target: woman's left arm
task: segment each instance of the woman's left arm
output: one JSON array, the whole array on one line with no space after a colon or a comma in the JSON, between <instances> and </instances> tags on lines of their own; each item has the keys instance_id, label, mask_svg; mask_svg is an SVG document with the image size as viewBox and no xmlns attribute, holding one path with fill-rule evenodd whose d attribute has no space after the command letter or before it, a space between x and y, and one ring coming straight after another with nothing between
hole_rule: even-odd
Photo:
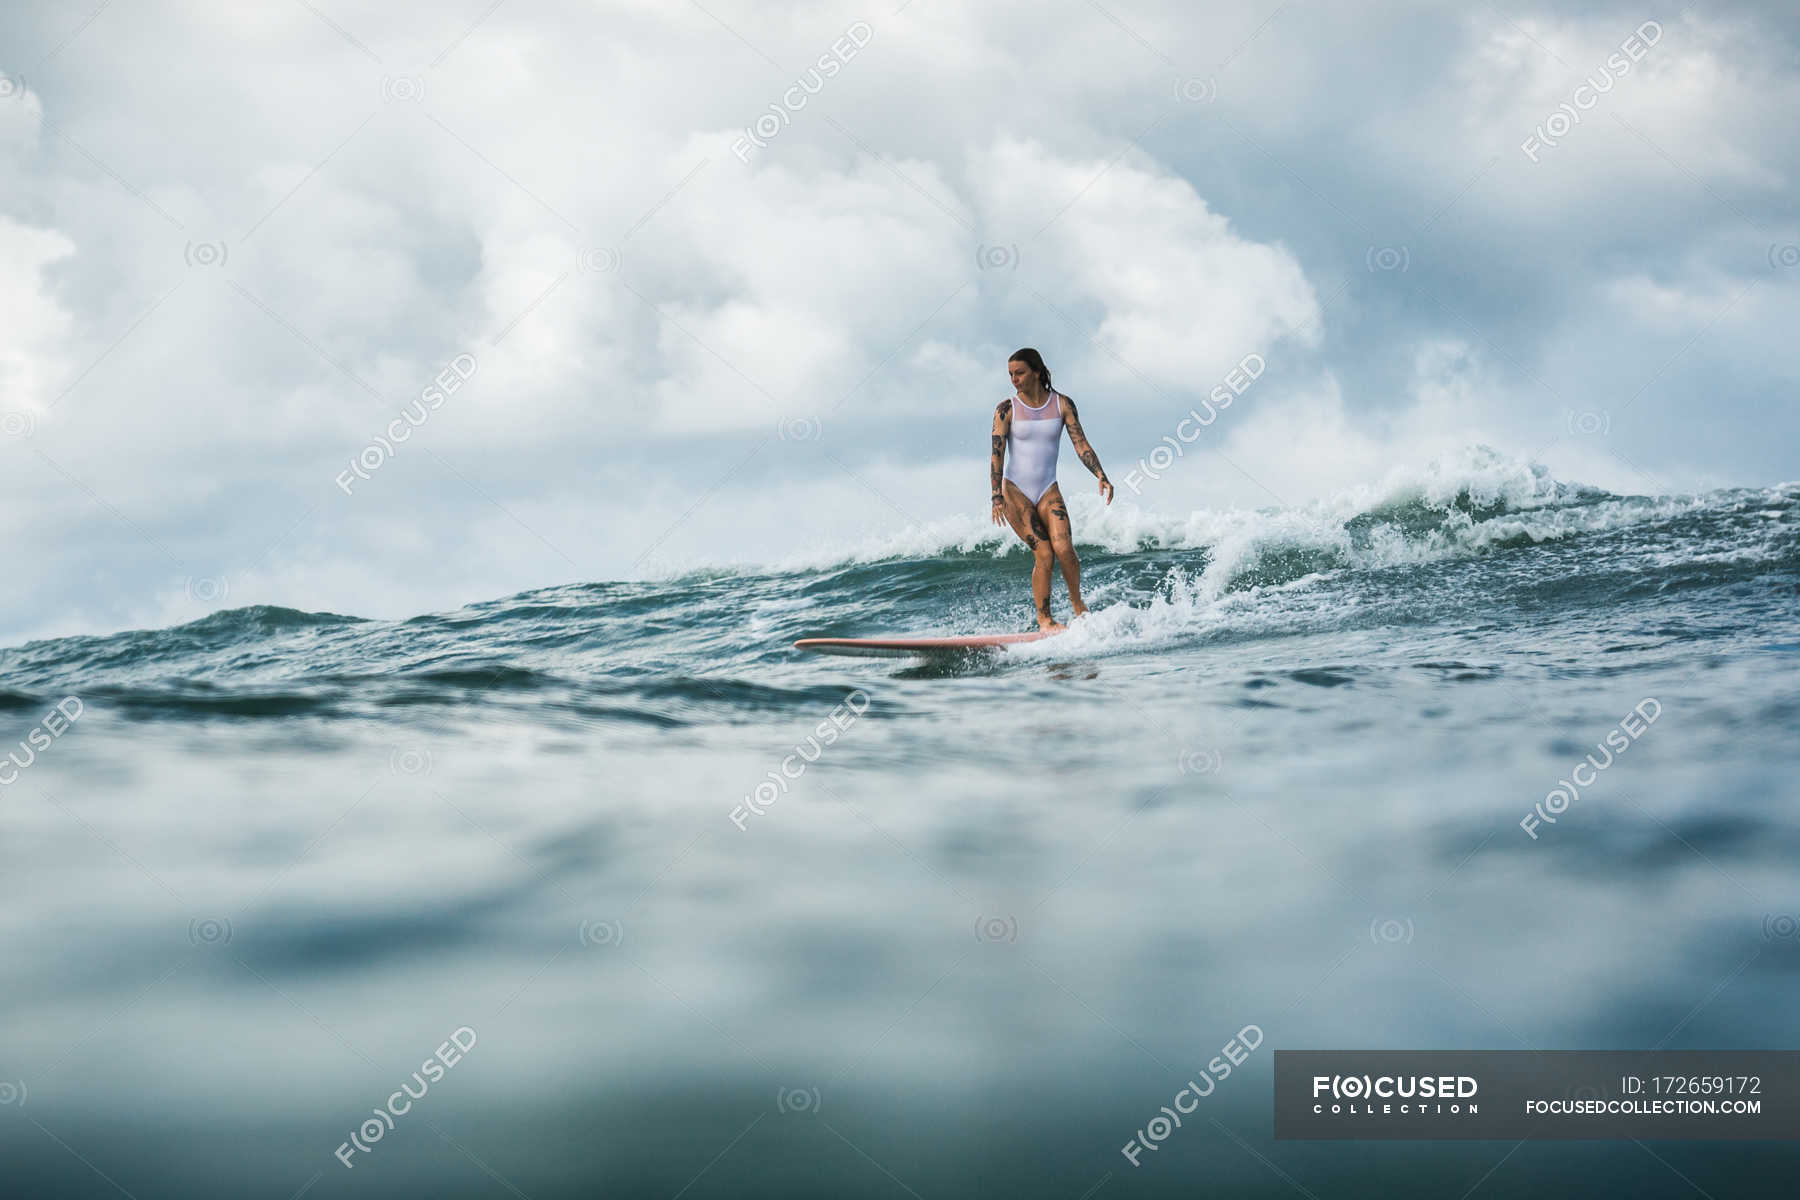
<instances>
[{"instance_id":1,"label":"woman's left arm","mask_svg":"<svg viewBox=\"0 0 1800 1200\"><path fill-rule=\"evenodd\" d=\"M1064 421L1072 445L1079 459L1099 480L1099 490L1106 503L1110 505L1114 490L1095 452L1088 441L1082 428L1074 401L1065 395L1061 399Z\"/></svg>"}]
</instances>

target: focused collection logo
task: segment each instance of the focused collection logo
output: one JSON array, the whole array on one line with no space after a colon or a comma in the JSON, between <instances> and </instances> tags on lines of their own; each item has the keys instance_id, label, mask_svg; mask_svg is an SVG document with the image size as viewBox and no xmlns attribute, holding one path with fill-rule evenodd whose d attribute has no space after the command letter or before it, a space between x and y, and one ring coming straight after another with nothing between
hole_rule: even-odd
<instances>
[{"instance_id":1,"label":"focused collection logo","mask_svg":"<svg viewBox=\"0 0 1800 1200\"><path fill-rule=\"evenodd\" d=\"M1372 1116L1473 1115L1479 1112L1479 1105L1473 1102L1479 1091L1478 1081L1471 1076L1367 1075L1334 1075L1313 1075L1311 1089L1313 1114Z\"/></svg>"}]
</instances>

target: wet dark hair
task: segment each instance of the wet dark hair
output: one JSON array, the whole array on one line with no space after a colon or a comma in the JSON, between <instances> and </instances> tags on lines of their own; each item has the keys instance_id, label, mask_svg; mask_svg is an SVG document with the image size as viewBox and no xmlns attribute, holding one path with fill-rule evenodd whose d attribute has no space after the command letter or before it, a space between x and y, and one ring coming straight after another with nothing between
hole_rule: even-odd
<instances>
[{"instance_id":1,"label":"wet dark hair","mask_svg":"<svg viewBox=\"0 0 1800 1200\"><path fill-rule=\"evenodd\" d=\"M1048 391L1051 387L1051 374L1038 350L1027 347L1015 351L1009 358L1009 362L1015 361L1023 363L1037 374L1043 387Z\"/></svg>"}]
</instances>

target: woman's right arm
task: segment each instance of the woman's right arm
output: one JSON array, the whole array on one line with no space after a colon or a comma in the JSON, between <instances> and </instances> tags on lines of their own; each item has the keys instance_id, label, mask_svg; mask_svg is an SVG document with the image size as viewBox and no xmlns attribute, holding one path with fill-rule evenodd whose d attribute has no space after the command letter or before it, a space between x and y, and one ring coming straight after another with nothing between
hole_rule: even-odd
<instances>
[{"instance_id":1,"label":"woman's right arm","mask_svg":"<svg viewBox=\"0 0 1800 1200\"><path fill-rule=\"evenodd\" d=\"M1010 428L1012 408L1010 398L1000 402L996 409L992 427L990 463L991 505L991 517L994 524L1005 524L1002 492L1004 459L1006 438Z\"/></svg>"}]
</instances>

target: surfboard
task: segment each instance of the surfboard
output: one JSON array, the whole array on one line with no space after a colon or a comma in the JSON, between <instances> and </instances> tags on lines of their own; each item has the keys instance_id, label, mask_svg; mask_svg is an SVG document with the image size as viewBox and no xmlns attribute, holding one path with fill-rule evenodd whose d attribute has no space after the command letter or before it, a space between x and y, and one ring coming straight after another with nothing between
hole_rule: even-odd
<instances>
[{"instance_id":1,"label":"surfboard","mask_svg":"<svg viewBox=\"0 0 1800 1200\"><path fill-rule=\"evenodd\" d=\"M813 638L797 640L793 645L796 649L825 654L862 657L915 657L996 648L1035 641L1054 636L1062 630L1018 633L937 637L885 638Z\"/></svg>"}]
</instances>

